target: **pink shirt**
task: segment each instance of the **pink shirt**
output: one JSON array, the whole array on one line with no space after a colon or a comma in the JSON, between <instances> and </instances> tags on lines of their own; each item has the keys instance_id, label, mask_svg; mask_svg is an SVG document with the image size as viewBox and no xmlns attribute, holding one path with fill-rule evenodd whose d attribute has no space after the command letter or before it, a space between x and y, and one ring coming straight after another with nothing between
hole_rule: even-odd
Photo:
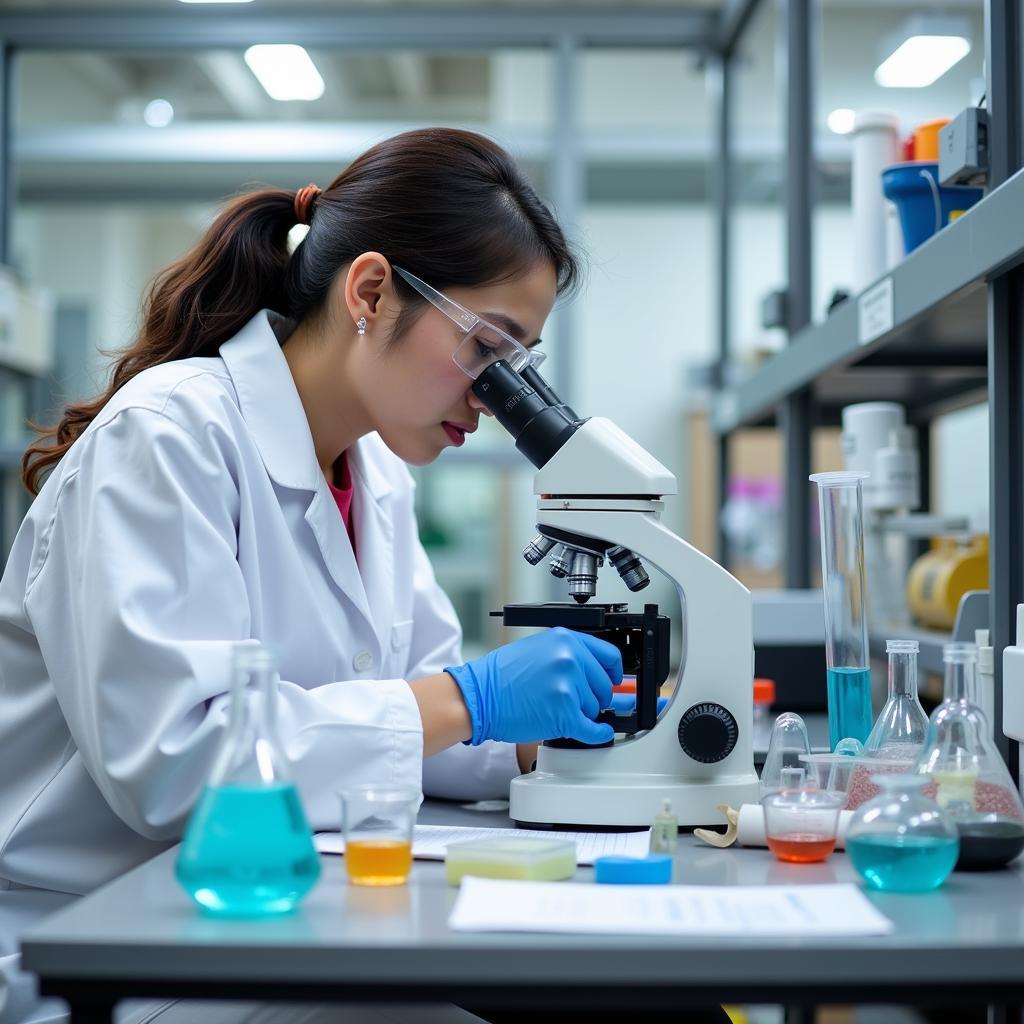
<instances>
[{"instance_id":1,"label":"pink shirt","mask_svg":"<svg viewBox=\"0 0 1024 1024\"><path fill-rule=\"evenodd\" d=\"M355 534L352 515L353 487L346 454L342 454L335 466L335 476L340 472L341 486L339 487L329 483L328 485L338 507L351 542L355 552Z\"/></svg>"}]
</instances>

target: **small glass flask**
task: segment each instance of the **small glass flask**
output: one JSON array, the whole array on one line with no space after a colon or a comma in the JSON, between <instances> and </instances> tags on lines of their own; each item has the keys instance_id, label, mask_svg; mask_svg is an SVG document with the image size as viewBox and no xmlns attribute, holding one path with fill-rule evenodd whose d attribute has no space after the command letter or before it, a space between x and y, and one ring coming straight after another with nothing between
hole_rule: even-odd
<instances>
[{"instance_id":1,"label":"small glass flask","mask_svg":"<svg viewBox=\"0 0 1024 1024\"><path fill-rule=\"evenodd\" d=\"M952 871L960 850L956 826L934 801L924 795L929 780L914 774L882 774L873 776L870 781L882 790L879 795L861 805L854 813L846 832L846 849L853 865L871 888L900 892L929 891L940 886Z\"/></svg>"},{"instance_id":2,"label":"small glass flask","mask_svg":"<svg viewBox=\"0 0 1024 1024\"><path fill-rule=\"evenodd\" d=\"M803 769L802 757L810 753L810 746L806 726L800 715L790 712L785 712L777 717L773 726L760 779L760 797L763 798L783 788L783 770L792 768Z\"/></svg>"},{"instance_id":3,"label":"small glass flask","mask_svg":"<svg viewBox=\"0 0 1024 1024\"><path fill-rule=\"evenodd\" d=\"M888 698L872 729L865 746L867 755L890 759L915 761L921 752L928 726L928 717L919 701L917 660L919 648L918 642L910 640L889 640L887 644L888 664Z\"/></svg>"},{"instance_id":4,"label":"small glass flask","mask_svg":"<svg viewBox=\"0 0 1024 1024\"><path fill-rule=\"evenodd\" d=\"M203 909L217 915L262 917L289 912L314 885L320 875L320 863L297 791L290 779L287 761L276 732L277 677L270 654L256 643L238 644L234 651L229 723L206 785L187 823L176 867L177 880Z\"/></svg>"},{"instance_id":5,"label":"small glass flask","mask_svg":"<svg viewBox=\"0 0 1024 1024\"><path fill-rule=\"evenodd\" d=\"M977 648L970 643L951 643L944 647L945 677L944 701L932 712L923 748L913 770L929 780L929 792L954 821L960 837L960 856L956 868L964 870L985 870L1003 867L1024 851L1024 805L1005 764L991 737L989 724L973 700L976 693Z\"/></svg>"}]
</instances>

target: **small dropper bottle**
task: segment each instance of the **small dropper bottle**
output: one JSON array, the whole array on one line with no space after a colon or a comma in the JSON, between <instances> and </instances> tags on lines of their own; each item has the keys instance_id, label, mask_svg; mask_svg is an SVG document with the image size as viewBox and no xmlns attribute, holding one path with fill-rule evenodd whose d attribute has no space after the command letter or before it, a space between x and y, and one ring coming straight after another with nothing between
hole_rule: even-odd
<instances>
[{"instance_id":1,"label":"small dropper bottle","mask_svg":"<svg viewBox=\"0 0 1024 1024\"><path fill-rule=\"evenodd\" d=\"M675 854L678 844L678 820L672 812L670 799L663 799L661 811L655 816L652 828L650 846L650 853L656 853Z\"/></svg>"}]
</instances>

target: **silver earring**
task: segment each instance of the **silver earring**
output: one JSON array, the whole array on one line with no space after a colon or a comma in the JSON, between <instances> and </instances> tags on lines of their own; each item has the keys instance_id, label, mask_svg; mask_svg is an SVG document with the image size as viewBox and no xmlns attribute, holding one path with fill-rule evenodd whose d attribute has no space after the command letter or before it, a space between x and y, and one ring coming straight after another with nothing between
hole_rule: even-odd
<instances>
[{"instance_id":1,"label":"silver earring","mask_svg":"<svg viewBox=\"0 0 1024 1024\"><path fill-rule=\"evenodd\" d=\"M357 330L358 335L363 336L366 334L367 322L365 317L360 317L356 324Z\"/></svg>"}]
</instances>

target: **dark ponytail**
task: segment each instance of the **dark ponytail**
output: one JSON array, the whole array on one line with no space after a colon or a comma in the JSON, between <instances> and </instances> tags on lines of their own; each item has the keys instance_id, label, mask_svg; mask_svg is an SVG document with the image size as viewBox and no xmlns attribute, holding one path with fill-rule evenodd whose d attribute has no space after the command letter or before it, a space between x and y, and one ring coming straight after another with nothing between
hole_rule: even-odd
<instances>
[{"instance_id":1,"label":"dark ponytail","mask_svg":"<svg viewBox=\"0 0 1024 1024\"><path fill-rule=\"evenodd\" d=\"M338 271L364 251L377 251L437 287L482 285L515 278L543 260L553 265L560 294L575 288L580 268L556 221L504 149L478 134L448 129L428 129L405 133L380 143L358 158L314 200L308 234L289 259L286 236L297 221L294 192L267 189L236 198L222 211L195 249L156 276L144 300L142 326L136 341L117 358L107 390L91 402L69 404L57 426L36 429L42 436L28 448L22 461L22 478L30 493L37 494L43 473L61 458L112 396L137 374L150 367L182 358L212 355L263 307L300 320L320 312ZM393 283L406 304L391 337L397 340L423 308L420 297L396 277Z\"/></svg>"}]
</instances>

